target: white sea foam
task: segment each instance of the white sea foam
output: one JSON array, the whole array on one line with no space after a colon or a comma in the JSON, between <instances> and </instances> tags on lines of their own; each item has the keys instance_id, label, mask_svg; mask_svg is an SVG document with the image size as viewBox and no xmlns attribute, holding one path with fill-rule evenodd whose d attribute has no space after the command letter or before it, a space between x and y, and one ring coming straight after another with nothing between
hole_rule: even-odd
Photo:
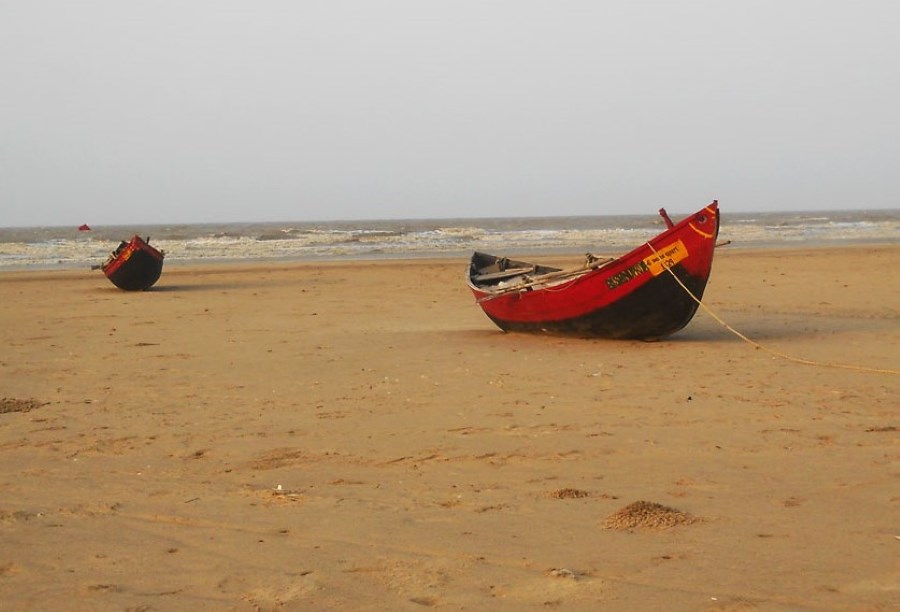
<instances>
[{"instance_id":1,"label":"white sea foam","mask_svg":"<svg viewBox=\"0 0 900 612\"><path fill-rule=\"evenodd\" d=\"M665 229L659 217L650 215L626 217L574 217L507 219L414 220L317 223L220 224L130 227L96 227L89 233L70 228L0 228L0 269L31 267L87 267L103 262L120 241L136 232L151 237L152 244L166 252L166 262L264 260L340 259L391 257L466 257L473 250L519 255L547 253L593 253L603 255L620 255ZM900 241L900 211L813 213L789 213L731 214L723 211L720 238L747 247L787 245L894 242Z\"/></svg>"}]
</instances>

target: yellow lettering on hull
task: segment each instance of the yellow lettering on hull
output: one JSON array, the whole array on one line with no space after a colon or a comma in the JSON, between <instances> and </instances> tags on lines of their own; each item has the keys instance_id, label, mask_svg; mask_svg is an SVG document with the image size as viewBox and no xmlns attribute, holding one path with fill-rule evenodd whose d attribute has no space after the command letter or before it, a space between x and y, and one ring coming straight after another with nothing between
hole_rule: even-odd
<instances>
[{"instance_id":1,"label":"yellow lettering on hull","mask_svg":"<svg viewBox=\"0 0 900 612\"><path fill-rule=\"evenodd\" d=\"M688 257L688 252L683 242L679 240L670 245L657 249L656 253L642 260L651 273L655 276L662 274L667 268L671 268L684 259Z\"/></svg>"}]
</instances>

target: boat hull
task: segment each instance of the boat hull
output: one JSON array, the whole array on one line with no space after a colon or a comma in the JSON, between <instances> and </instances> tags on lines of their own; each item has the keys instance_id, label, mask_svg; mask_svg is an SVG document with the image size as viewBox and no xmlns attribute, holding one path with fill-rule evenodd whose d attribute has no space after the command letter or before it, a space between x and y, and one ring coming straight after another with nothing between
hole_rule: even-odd
<instances>
[{"instance_id":1,"label":"boat hull","mask_svg":"<svg viewBox=\"0 0 900 612\"><path fill-rule=\"evenodd\" d=\"M101 268L108 279L118 288L129 291L140 291L149 289L158 281L162 272L164 256L163 252L156 249L143 239L135 234L130 241L121 245Z\"/></svg>"},{"instance_id":2,"label":"boat hull","mask_svg":"<svg viewBox=\"0 0 900 612\"><path fill-rule=\"evenodd\" d=\"M690 322L700 304L690 294L700 300L709 278L719 225L718 204L714 202L624 256L566 278L564 271L539 270L547 278L558 277L552 283L529 282L529 275L505 288L498 284L490 286L477 280L486 277L492 282L503 272L498 269L527 270L532 265L479 253L473 256L469 274L469 286L486 315L503 331L541 332L618 339L658 339L677 332Z\"/></svg>"}]
</instances>

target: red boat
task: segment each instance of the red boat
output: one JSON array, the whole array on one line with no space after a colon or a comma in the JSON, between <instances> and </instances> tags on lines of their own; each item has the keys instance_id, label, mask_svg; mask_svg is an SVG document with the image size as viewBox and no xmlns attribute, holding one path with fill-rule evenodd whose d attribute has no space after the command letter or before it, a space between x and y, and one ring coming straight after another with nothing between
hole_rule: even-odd
<instances>
[{"instance_id":1,"label":"red boat","mask_svg":"<svg viewBox=\"0 0 900 612\"><path fill-rule=\"evenodd\" d=\"M100 268L114 285L124 290L135 291L148 289L154 285L161 275L163 265L164 253L149 244L149 238L143 239L135 234L129 241L122 241L118 247Z\"/></svg>"},{"instance_id":2,"label":"red boat","mask_svg":"<svg viewBox=\"0 0 900 612\"><path fill-rule=\"evenodd\" d=\"M653 340L672 334L688 324L699 306L686 289L700 300L710 275L719 227L718 201L714 202L676 224L670 220L664 209L658 211L667 224L667 230L619 258L601 260L589 255L585 264L577 268L566 270L475 252L472 257L468 277L468 284L479 304L490 319L504 331L543 332L595 337Z\"/></svg>"}]
</instances>

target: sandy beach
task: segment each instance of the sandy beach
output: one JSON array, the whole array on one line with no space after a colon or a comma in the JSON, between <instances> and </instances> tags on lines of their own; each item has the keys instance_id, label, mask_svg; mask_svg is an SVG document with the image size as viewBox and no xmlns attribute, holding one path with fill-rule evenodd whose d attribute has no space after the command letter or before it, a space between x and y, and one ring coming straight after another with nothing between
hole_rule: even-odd
<instances>
[{"instance_id":1,"label":"sandy beach","mask_svg":"<svg viewBox=\"0 0 900 612\"><path fill-rule=\"evenodd\" d=\"M746 343L701 310L687 328L663 342L643 343L501 333L484 315L465 287L465 260L168 266L153 291L120 292L99 273L81 270L0 273L0 599L7 610L415 610L431 607L454 610L889 610L900 601L900 375L871 370L900 370L900 245L780 250L720 249L704 302L727 323L770 350L818 364L792 362Z\"/></svg>"}]
</instances>

